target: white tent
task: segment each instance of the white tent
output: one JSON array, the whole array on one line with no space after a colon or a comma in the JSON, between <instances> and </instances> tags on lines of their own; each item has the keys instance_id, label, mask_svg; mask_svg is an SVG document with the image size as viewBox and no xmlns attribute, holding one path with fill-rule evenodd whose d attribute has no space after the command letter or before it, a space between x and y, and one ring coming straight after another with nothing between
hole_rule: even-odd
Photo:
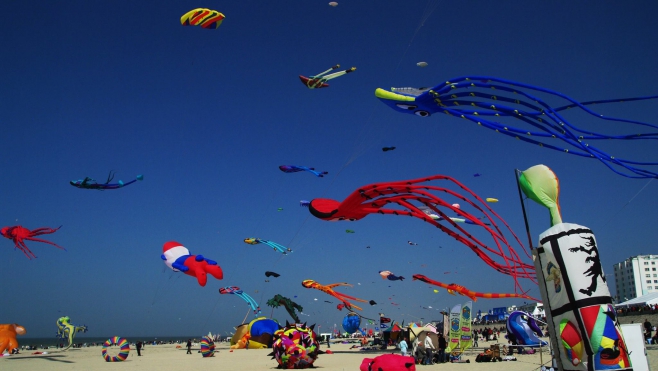
<instances>
[{"instance_id":1,"label":"white tent","mask_svg":"<svg viewBox=\"0 0 658 371\"><path fill-rule=\"evenodd\" d=\"M641 306L654 304L658 304L658 292L652 293L623 302L615 305L615 307L620 307Z\"/></svg>"}]
</instances>

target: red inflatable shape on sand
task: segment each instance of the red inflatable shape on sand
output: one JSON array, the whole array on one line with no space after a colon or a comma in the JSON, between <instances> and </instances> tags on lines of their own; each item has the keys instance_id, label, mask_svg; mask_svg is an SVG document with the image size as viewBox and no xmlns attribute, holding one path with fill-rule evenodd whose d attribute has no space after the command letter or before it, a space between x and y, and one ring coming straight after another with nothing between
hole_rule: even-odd
<instances>
[{"instance_id":1,"label":"red inflatable shape on sand","mask_svg":"<svg viewBox=\"0 0 658 371\"><path fill-rule=\"evenodd\" d=\"M197 278L199 285L205 286L207 282L207 274L210 274L214 277L219 280L223 279L223 272L216 261L204 258L202 255L190 255L189 250L176 241L169 241L164 244L162 258L167 266L169 266L172 270L184 272L186 274Z\"/></svg>"},{"instance_id":2,"label":"red inflatable shape on sand","mask_svg":"<svg viewBox=\"0 0 658 371\"><path fill-rule=\"evenodd\" d=\"M372 359L368 358L364 358L360 367L360 371L415 371L415 359L410 356L404 356L396 354L383 354Z\"/></svg>"}]
</instances>

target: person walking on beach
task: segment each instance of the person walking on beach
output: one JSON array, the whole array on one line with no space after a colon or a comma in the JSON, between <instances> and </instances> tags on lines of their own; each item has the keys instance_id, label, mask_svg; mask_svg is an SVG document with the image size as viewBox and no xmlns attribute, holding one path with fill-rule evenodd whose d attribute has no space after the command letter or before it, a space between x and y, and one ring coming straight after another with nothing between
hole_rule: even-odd
<instances>
[{"instance_id":1,"label":"person walking on beach","mask_svg":"<svg viewBox=\"0 0 658 371\"><path fill-rule=\"evenodd\" d=\"M136 348L138 356L141 356L142 342L140 341L139 340L136 344Z\"/></svg>"},{"instance_id":2,"label":"person walking on beach","mask_svg":"<svg viewBox=\"0 0 658 371\"><path fill-rule=\"evenodd\" d=\"M408 345L405 338L402 338L401 342L400 340L399 346L401 351L401 355L403 356L407 356L408 346Z\"/></svg>"},{"instance_id":3,"label":"person walking on beach","mask_svg":"<svg viewBox=\"0 0 658 371\"><path fill-rule=\"evenodd\" d=\"M188 339L186 346L187 346L187 353L185 354L192 354L191 350L192 344L191 339Z\"/></svg>"},{"instance_id":4,"label":"person walking on beach","mask_svg":"<svg viewBox=\"0 0 658 371\"><path fill-rule=\"evenodd\" d=\"M473 334L473 347L477 347L479 346L478 343L478 336L479 338L477 331L474 331Z\"/></svg>"},{"instance_id":5,"label":"person walking on beach","mask_svg":"<svg viewBox=\"0 0 658 371\"><path fill-rule=\"evenodd\" d=\"M435 348L429 335L427 333L424 342L426 356L425 354L425 360L424 364L426 365L430 365L434 364L433 359L433 349Z\"/></svg>"}]
</instances>

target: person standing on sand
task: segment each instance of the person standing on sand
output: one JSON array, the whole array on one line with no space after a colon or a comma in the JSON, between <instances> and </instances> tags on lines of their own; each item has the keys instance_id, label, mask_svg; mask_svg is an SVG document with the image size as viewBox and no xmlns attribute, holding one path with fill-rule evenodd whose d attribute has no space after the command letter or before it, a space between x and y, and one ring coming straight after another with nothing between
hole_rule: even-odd
<instances>
[{"instance_id":1,"label":"person standing on sand","mask_svg":"<svg viewBox=\"0 0 658 371\"><path fill-rule=\"evenodd\" d=\"M136 344L136 348L138 356L141 356L142 342L140 341L139 340Z\"/></svg>"},{"instance_id":2,"label":"person standing on sand","mask_svg":"<svg viewBox=\"0 0 658 371\"><path fill-rule=\"evenodd\" d=\"M192 344L191 339L188 339L186 346L187 346L187 353L185 354L192 354L191 350Z\"/></svg>"},{"instance_id":3,"label":"person standing on sand","mask_svg":"<svg viewBox=\"0 0 658 371\"><path fill-rule=\"evenodd\" d=\"M403 356L407 356L408 344L407 346L406 339L404 338L402 338L401 342L400 340L399 346L401 351L401 355Z\"/></svg>"}]
</instances>

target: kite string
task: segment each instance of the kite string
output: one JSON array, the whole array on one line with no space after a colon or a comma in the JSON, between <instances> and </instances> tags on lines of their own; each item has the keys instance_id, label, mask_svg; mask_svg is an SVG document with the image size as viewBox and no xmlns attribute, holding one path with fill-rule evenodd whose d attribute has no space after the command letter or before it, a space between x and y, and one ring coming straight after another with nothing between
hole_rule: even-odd
<instances>
[{"instance_id":1,"label":"kite string","mask_svg":"<svg viewBox=\"0 0 658 371\"><path fill-rule=\"evenodd\" d=\"M656 178L651 178L632 198L628 201L614 214L613 214L611 218L603 224L601 228L605 227L610 222L614 219L615 219L618 214L636 198L640 193L644 191L644 189Z\"/></svg>"}]
</instances>

